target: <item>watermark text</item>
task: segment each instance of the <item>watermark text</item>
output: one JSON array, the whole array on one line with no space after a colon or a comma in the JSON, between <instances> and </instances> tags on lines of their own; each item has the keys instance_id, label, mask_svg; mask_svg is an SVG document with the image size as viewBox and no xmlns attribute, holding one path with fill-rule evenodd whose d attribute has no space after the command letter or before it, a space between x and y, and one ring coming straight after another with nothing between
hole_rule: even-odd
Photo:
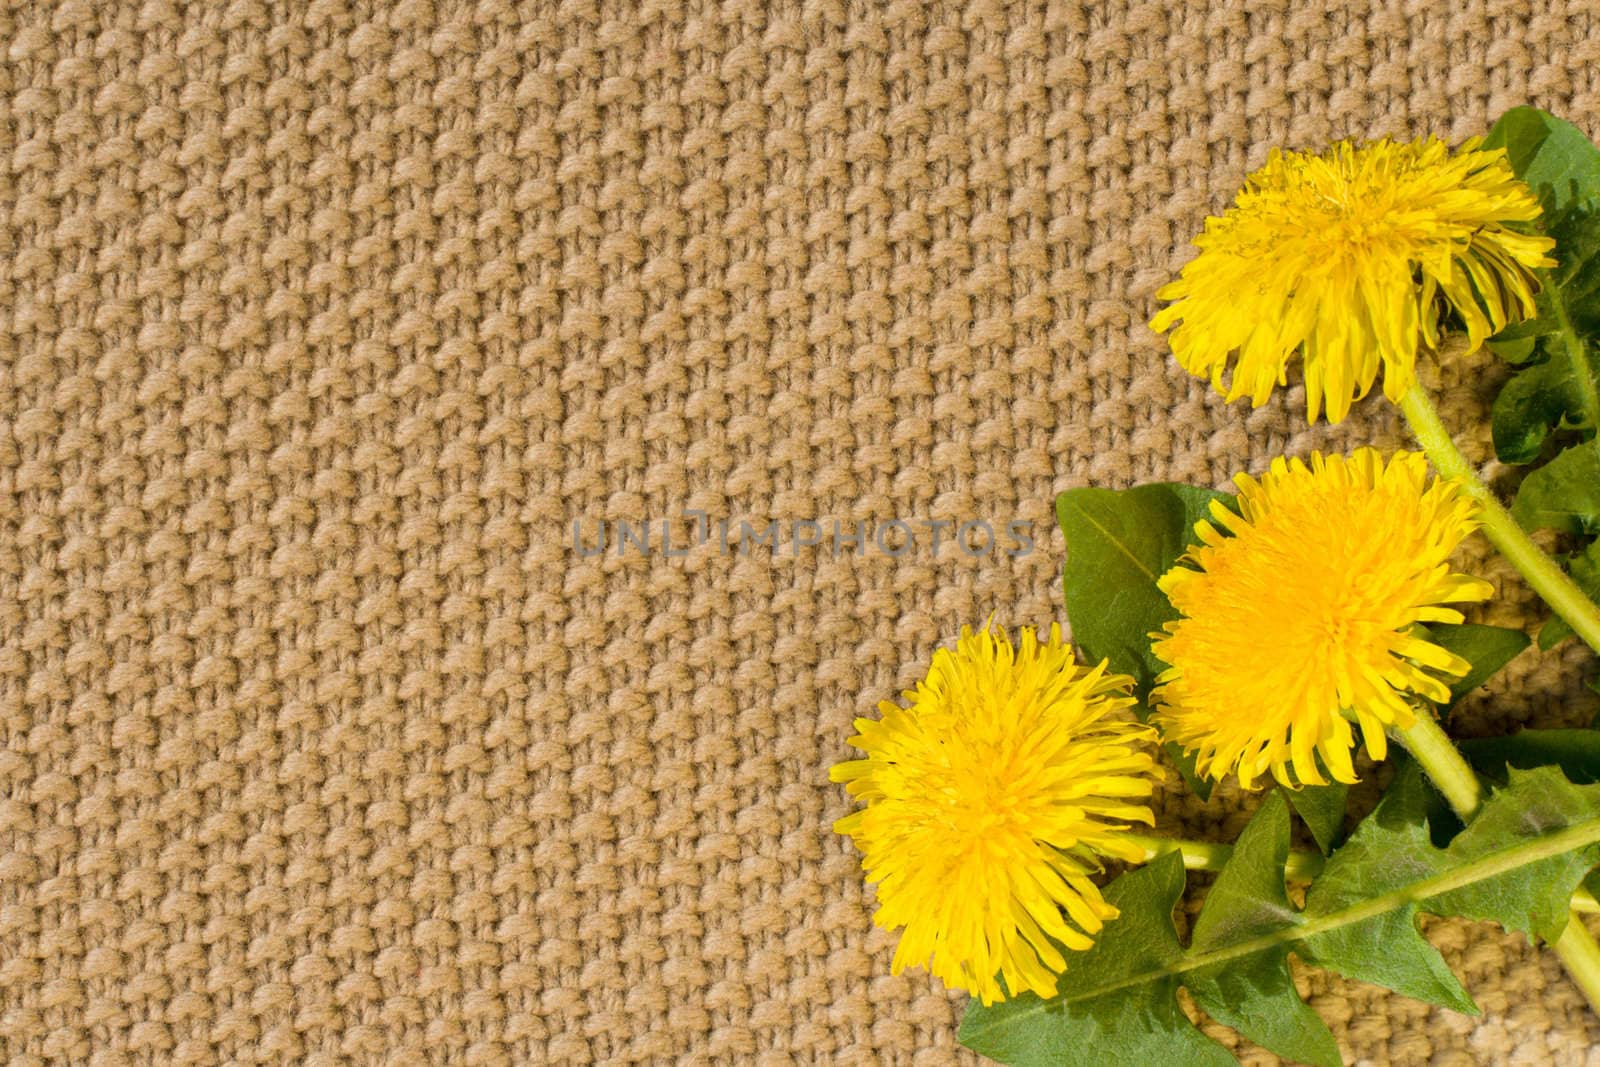
<instances>
[{"instance_id":1,"label":"watermark text","mask_svg":"<svg viewBox=\"0 0 1600 1067\"><path fill-rule=\"evenodd\" d=\"M829 556L877 554L898 559L916 552L936 557L945 549L974 559L995 554L1018 559L1033 552L1032 521L1016 519L1007 521L891 518L886 520L776 519L762 523L724 518L714 521L702 510L686 509L677 520L572 520L571 547L579 557L590 558L609 554L683 558L695 548L713 544L719 556L755 556L799 558L803 553Z\"/></svg>"}]
</instances>

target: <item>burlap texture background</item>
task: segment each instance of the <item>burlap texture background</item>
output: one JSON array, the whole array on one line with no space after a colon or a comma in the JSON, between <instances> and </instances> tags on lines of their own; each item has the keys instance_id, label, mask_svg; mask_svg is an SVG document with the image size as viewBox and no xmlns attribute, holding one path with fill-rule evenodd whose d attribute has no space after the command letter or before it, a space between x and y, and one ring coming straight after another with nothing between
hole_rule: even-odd
<instances>
[{"instance_id":1,"label":"burlap texture background","mask_svg":"<svg viewBox=\"0 0 1600 1067\"><path fill-rule=\"evenodd\" d=\"M1284 450L1404 440L1383 402L1361 404L1343 428L1305 430L1299 390L1258 412L1226 407L1180 373L1142 324L1190 236L1273 144L1320 145L1340 135L1473 135L1508 106L1535 101L1596 130L1600 52L1584 4L1291 4L717 3L74 3L5 4L0 38L0 1058L9 1063L956 1062L960 999L919 974L893 978L851 847L828 830L847 802L825 779L855 716L916 678L935 644L992 613L1008 625L1060 618L1058 490L1168 478L1215 484ZM1372 1063L1591 1063L1600 1028L1553 960L1488 926L1434 922L1428 931L1485 1009L1473 1020L1317 973L1306 988L1351 1058ZM1039 546L1027 557L933 552L723 556L714 536L679 559L658 550L660 521L691 507L733 521L1027 520ZM1500 695L1467 708L1464 730L1584 721L1584 654L1573 649L1518 661ZM1162 828L1225 838L1239 829L1250 801L1226 792L1208 808L1165 796ZM582 557L571 525L649 519L653 553ZM1493 375L1479 362L1445 371L1450 418L1477 419ZM1527 597L1507 580L1510 618Z\"/></svg>"}]
</instances>

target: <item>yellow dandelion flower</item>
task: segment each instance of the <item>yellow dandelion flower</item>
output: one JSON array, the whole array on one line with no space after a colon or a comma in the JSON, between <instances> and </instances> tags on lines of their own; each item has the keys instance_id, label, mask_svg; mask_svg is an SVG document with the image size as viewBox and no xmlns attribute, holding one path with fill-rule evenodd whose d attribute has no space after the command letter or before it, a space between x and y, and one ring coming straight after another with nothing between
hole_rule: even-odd
<instances>
[{"instance_id":1,"label":"yellow dandelion flower","mask_svg":"<svg viewBox=\"0 0 1600 1067\"><path fill-rule=\"evenodd\" d=\"M1324 783L1315 756L1337 781L1354 782L1352 718L1374 759L1385 758L1385 726L1408 727L1414 722L1413 696L1443 702L1450 691L1440 676L1459 677L1471 666L1415 629L1418 623L1463 621L1460 611L1442 605L1486 599L1493 590L1487 581L1450 571L1450 554L1475 526L1475 506L1451 480L1431 481L1421 454L1398 452L1386 463L1376 449L1361 449L1349 457L1312 455L1311 464L1278 458L1261 481L1237 476L1239 515L1217 503L1195 529L1201 542L1159 580L1180 616L1154 636L1153 652L1170 667L1158 677L1153 699L1163 737L1197 753L1199 773L1218 778L1235 769L1246 789L1265 771L1287 786Z\"/></svg>"},{"instance_id":2,"label":"yellow dandelion flower","mask_svg":"<svg viewBox=\"0 0 1600 1067\"><path fill-rule=\"evenodd\" d=\"M1066 962L1060 948L1086 950L1104 922L1116 916L1089 875L1099 869L1096 855L1139 861L1144 852L1121 837L1125 821L1153 822L1146 802L1160 772L1145 745L1154 732L1121 714L1133 703L1130 678L1079 666L1054 625L1046 644L1024 627L1016 650L1004 632L986 628L975 634L965 627L954 650L938 649L925 679L905 695L910 707L883 701L879 720L858 719L851 743L867 757L837 764L830 775L866 806L834 824L860 848L868 880L877 883L877 926L902 932L891 969L924 964L948 986L969 990L987 1004L1027 990L1049 997Z\"/></svg>"},{"instance_id":3,"label":"yellow dandelion flower","mask_svg":"<svg viewBox=\"0 0 1600 1067\"><path fill-rule=\"evenodd\" d=\"M1552 240L1512 228L1540 219L1540 203L1512 171L1502 150L1480 150L1475 139L1454 154L1439 140L1416 143L1335 144L1326 154L1274 151L1265 166L1252 174L1224 216L1209 218L1195 244L1200 254L1156 296L1171 301L1149 324L1160 333L1172 329L1170 345L1185 370L1208 378L1231 401L1247 395L1257 407L1285 380L1292 354L1302 352L1310 422L1325 402L1330 421L1342 421L1352 403L1371 389L1381 362L1386 396L1397 403L1412 383L1419 341L1435 349L1443 303L1465 322L1470 351L1506 324L1535 314L1533 268L1551 266ZM1231 383L1223 384L1232 357Z\"/></svg>"}]
</instances>

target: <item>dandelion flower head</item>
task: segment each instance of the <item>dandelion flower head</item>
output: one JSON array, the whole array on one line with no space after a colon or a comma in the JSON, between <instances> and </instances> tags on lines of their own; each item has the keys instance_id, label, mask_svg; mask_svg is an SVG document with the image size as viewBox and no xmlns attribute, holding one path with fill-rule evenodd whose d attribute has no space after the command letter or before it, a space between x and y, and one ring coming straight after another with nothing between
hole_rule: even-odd
<instances>
[{"instance_id":1,"label":"dandelion flower head","mask_svg":"<svg viewBox=\"0 0 1600 1067\"><path fill-rule=\"evenodd\" d=\"M1526 231L1540 216L1540 205L1527 186L1515 177L1502 150L1482 150L1474 139L1453 154L1440 140L1337 144L1323 154L1274 151L1265 166L1251 174L1224 215L1210 218L1194 242L1200 253L1156 296L1171 303L1153 318L1151 328L1170 333L1171 348L1184 369L1209 379L1231 401L1246 395L1258 407L1285 378L1294 353L1301 352L1310 422L1324 404L1330 421L1339 422L1384 369L1384 394L1397 403L1412 383L1419 343L1436 349L1444 304L1455 311L1466 327L1469 351L1507 324L1535 314L1533 268L1550 266L1551 239Z\"/></svg>"},{"instance_id":2,"label":"dandelion flower head","mask_svg":"<svg viewBox=\"0 0 1600 1067\"><path fill-rule=\"evenodd\" d=\"M1155 637L1153 652L1170 667L1160 674L1152 698L1163 737L1197 753L1198 771L1216 779L1235 769L1247 789L1265 772L1289 787L1326 781L1317 761L1339 782L1354 782L1352 719L1374 760L1385 758L1385 727L1407 728L1414 722L1416 697L1443 703L1450 696L1446 678L1462 676L1471 664L1433 642L1417 624L1461 622L1463 617L1451 604L1483 600L1493 592L1488 582L1451 571L1449 556L1474 527L1475 506L1451 480L1432 480L1421 454L1398 452L1387 461L1372 448L1348 456L1312 454L1311 461L1276 459L1260 481L1238 475L1238 514L1216 502L1210 519L1195 526L1200 542L1159 580L1180 616Z\"/></svg>"},{"instance_id":3,"label":"dandelion flower head","mask_svg":"<svg viewBox=\"0 0 1600 1067\"><path fill-rule=\"evenodd\" d=\"M1126 822L1153 822L1147 800L1160 773L1148 743L1154 732L1129 717L1131 678L1079 665L1055 626L1044 643L1025 627L1015 648L1004 632L987 627L976 633L964 628L955 648L936 651L926 677L905 694L909 706L884 701L879 719L858 719L852 742L866 757L838 764L831 773L863 806L834 825L861 849L866 877L877 885L876 925L901 933L891 969L925 965L948 986L968 990L987 1004L1027 990L1049 997L1067 961L1061 949L1084 950L1115 912L1092 879L1100 855L1138 861L1145 853L1122 836Z\"/></svg>"}]
</instances>

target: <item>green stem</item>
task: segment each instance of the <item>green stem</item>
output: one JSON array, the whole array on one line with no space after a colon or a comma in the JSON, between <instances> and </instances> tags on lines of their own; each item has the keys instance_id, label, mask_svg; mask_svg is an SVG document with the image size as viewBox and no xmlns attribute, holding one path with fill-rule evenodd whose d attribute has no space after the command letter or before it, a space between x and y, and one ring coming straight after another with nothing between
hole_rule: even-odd
<instances>
[{"instance_id":1,"label":"green stem","mask_svg":"<svg viewBox=\"0 0 1600 1067\"><path fill-rule=\"evenodd\" d=\"M1600 1012L1600 1005L1596 1001L1596 990L1600 988L1600 947L1584 925L1575 906L1567 924L1559 938L1551 945L1570 975L1584 993L1593 1009Z\"/></svg>"},{"instance_id":2,"label":"green stem","mask_svg":"<svg viewBox=\"0 0 1600 1067\"><path fill-rule=\"evenodd\" d=\"M1591 427L1600 427L1600 394L1587 361L1583 343L1570 322L1565 301L1558 292L1552 303L1566 355L1571 364L1574 382L1576 386L1587 425Z\"/></svg>"},{"instance_id":3,"label":"green stem","mask_svg":"<svg viewBox=\"0 0 1600 1067\"><path fill-rule=\"evenodd\" d=\"M1147 862L1172 852L1181 852L1185 869L1206 872L1219 872L1233 855L1233 846L1225 843L1168 838L1155 835L1130 832L1122 836L1145 850L1141 862ZM1295 849L1289 853L1285 867L1285 879L1294 882L1310 882L1320 874L1325 864L1324 857L1319 852ZM1581 886L1574 892L1571 903L1573 911L1590 914L1600 914L1600 902L1586 889Z\"/></svg>"},{"instance_id":4,"label":"green stem","mask_svg":"<svg viewBox=\"0 0 1600 1067\"><path fill-rule=\"evenodd\" d=\"M1429 710L1420 707L1413 725L1394 734L1416 759L1430 779L1458 816L1465 822L1475 813L1481 801L1482 791L1476 775Z\"/></svg>"},{"instance_id":5,"label":"green stem","mask_svg":"<svg viewBox=\"0 0 1600 1067\"><path fill-rule=\"evenodd\" d=\"M1600 841L1600 817L1503 848L1465 864L1330 913L1308 918L1289 926L1226 947L1202 952L1190 952L1168 964L1158 965L1086 991L1050 999L1038 999L1007 1014L1008 1024L1029 1015L1136 986L1159 978L1176 975L1246 957L1263 950L1355 924L1400 907L1469 886Z\"/></svg>"},{"instance_id":6,"label":"green stem","mask_svg":"<svg viewBox=\"0 0 1600 1067\"><path fill-rule=\"evenodd\" d=\"M1479 504L1484 533L1558 616L1564 620L1592 648L1600 653L1600 609L1543 550L1534 542L1487 487L1454 442L1421 385L1414 381L1399 404L1419 443L1442 476L1456 480L1466 494Z\"/></svg>"},{"instance_id":7,"label":"green stem","mask_svg":"<svg viewBox=\"0 0 1600 1067\"><path fill-rule=\"evenodd\" d=\"M1465 822L1475 814L1481 802L1482 790L1475 774L1428 709L1419 709L1414 725L1395 734L1412 754L1459 817ZM1552 946L1595 1012L1600 1015L1600 947L1589 934L1576 910L1571 910L1562 934Z\"/></svg>"},{"instance_id":8,"label":"green stem","mask_svg":"<svg viewBox=\"0 0 1600 1067\"><path fill-rule=\"evenodd\" d=\"M1181 852L1186 869L1201 871L1220 871L1232 856L1233 846L1228 844L1168 838L1131 832L1123 834L1123 838L1143 848L1145 852L1142 863L1173 852ZM1288 856L1285 869L1286 878L1291 881L1308 882L1320 874L1325 861L1319 853L1293 849Z\"/></svg>"},{"instance_id":9,"label":"green stem","mask_svg":"<svg viewBox=\"0 0 1600 1067\"><path fill-rule=\"evenodd\" d=\"M1441 475L1455 480L1480 507L1484 533L1548 605L1592 648L1600 653L1600 609L1546 553L1539 548L1484 483L1454 441L1419 381L1413 381L1399 405L1417 440ZM1419 717L1418 724L1402 738L1463 820L1476 810L1479 794L1475 777L1431 717ZM1600 1015L1600 948L1574 911L1564 931L1552 947L1596 1013ZM1590 418L1600 425L1600 397L1595 396L1581 348L1562 307L1557 310L1577 381L1588 387L1583 399Z\"/></svg>"}]
</instances>

